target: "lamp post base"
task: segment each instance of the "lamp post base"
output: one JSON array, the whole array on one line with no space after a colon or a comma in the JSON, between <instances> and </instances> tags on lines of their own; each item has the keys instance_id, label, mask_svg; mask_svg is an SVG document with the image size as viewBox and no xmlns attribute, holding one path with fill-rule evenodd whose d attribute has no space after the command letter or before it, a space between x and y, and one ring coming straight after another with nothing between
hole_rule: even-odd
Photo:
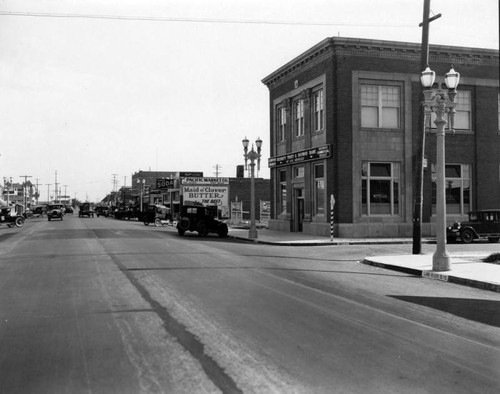
<instances>
[{"instance_id":1,"label":"lamp post base","mask_svg":"<svg viewBox=\"0 0 500 394\"><path fill-rule=\"evenodd\" d=\"M251 228L249 231L249 233L248 238L251 239L256 239L258 238L258 234L256 229L255 228Z\"/></svg>"},{"instance_id":2,"label":"lamp post base","mask_svg":"<svg viewBox=\"0 0 500 394\"><path fill-rule=\"evenodd\" d=\"M433 271L450 271L451 269L451 258L446 252L444 253L445 254L441 253L440 254L436 253L433 255Z\"/></svg>"}]
</instances>

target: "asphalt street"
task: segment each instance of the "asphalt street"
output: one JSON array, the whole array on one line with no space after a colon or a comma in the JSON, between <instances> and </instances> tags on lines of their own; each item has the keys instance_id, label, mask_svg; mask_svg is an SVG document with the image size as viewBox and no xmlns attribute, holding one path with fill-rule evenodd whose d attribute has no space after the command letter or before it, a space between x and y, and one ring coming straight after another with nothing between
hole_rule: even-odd
<instances>
[{"instance_id":1,"label":"asphalt street","mask_svg":"<svg viewBox=\"0 0 500 394\"><path fill-rule=\"evenodd\" d=\"M500 391L500 294L431 280L360 264L364 255L396 252L401 245L294 247L252 244L214 237L180 236L170 227L147 227L140 223L102 218L83 218L67 215L62 222L31 219L23 228L0 231L0 393L202 393L221 392L268 393L491 393Z\"/></svg>"}]
</instances>

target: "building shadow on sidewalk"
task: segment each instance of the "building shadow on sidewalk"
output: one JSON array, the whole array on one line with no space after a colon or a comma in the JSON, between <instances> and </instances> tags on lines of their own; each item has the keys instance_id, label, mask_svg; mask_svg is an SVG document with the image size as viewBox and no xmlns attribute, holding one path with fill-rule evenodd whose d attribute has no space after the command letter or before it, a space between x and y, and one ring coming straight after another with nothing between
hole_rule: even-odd
<instances>
[{"instance_id":1,"label":"building shadow on sidewalk","mask_svg":"<svg viewBox=\"0 0 500 394\"><path fill-rule=\"evenodd\" d=\"M471 299L460 298L438 297L403 296L390 296L390 297L404 301L444 311L466 319L496 327L500 327L500 301L491 300Z\"/></svg>"}]
</instances>

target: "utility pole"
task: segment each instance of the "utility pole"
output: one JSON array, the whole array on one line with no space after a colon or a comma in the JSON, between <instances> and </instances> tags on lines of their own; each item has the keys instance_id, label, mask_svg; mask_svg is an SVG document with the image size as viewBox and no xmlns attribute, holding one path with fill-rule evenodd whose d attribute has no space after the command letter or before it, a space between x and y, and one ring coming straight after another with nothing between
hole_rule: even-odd
<instances>
[{"instance_id":1,"label":"utility pole","mask_svg":"<svg viewBox=\"0 0 500 394\"><path fill-rule=\"evenodd\" d=\"M47 187L47 204L51 203L50 202L50 188L51 184L45 184Z\"/></svg>"},{"instance_id":2,"label":"utility pole","mask_svg":"<svg viewBox=\"0 0 500 394\"><path fill-rule=\"evenodd\" d=\"M212 168L216 168L215 169L214 175L215 173L216 178L218 178L220 173L221 173L222 166L221 166L218 164L217 164Z\"/></svg>"},{"instance_id":3,"label":"utility pole","mask_svg":"<svg viewBox=\"0 0 500 394\"><path fill-rule=\"evenodd\" d=\"M39 186L38 180L39 182L39 178L34 179L36 180L36 205L38 205L40 193L39 192L39 188L38 184Z\"/></svg>"},{"instance_id":4,"label":"utility pole","mask_svg":"<svg viewBox=\"0 0 500 394\"><path fill-rule=\"evenodd\" d=\"M425 137L424 108L420 104L416 142L417 148L414 163L414 205L413 228L413 254L421 254L421 248L422 230L421 226L423 213L423 184L424 170L423 165L425 158ZM424 0L423 20L419 25L422 29L421 59L420 66L420 71L423 71L429 63L429 23L434 20L439 18L442 14L438 14L429 19L430 5L430 0ZM423 89L420 83L421 91L420 97L423 97Z\"/></svg>"},{"instance_id":5,"label":"utility pole","mask_svg":"<svg viewBox=\"0 0 500 394\"><path fill-rule=\"evenodd\" d=\"M24 178L23 189L24 208L24 210L27 210L27 201L26 197L27 187L27 178L31 178L33 176L23 175L22 175L18 177Z\"/></svg>"},{"instance_id":6,"label":"utility pole","mask_svg":"<svg viewBox=\"0 0 500 394\"><path fill-rule=\"evenodd\" d=\"M57 175L57 169L55 172L55 189L54 198L54 202L57 203L58 188Z\"/></svg>"}]
</instances>

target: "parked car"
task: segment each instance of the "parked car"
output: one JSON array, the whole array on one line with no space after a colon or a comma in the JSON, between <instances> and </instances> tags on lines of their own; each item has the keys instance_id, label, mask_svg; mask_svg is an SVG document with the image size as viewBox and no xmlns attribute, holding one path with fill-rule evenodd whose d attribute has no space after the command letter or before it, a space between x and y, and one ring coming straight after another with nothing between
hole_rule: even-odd
<instances>
[{"instance_id":1,"label":"parked car","mask_svg":"<svg viewBox=\"0 0 500 394\"><path fill-rule=\"evenodd\" d=\"M47 212L47 206L45 205L36 205L33 210L33 215L36 216L43 217Z\"/></svg>"},{"instance_id":2,"label":"parked car","mask_svg":"<svg viewBox=\"0 0 500 394\"><path fill-rule=\"evenodd\" d=\"M79 217L81 218L85 216L90 217L94 217L94 211L90 203L82 203L79 208Z\"/></svg>"},{"instance_id":3,"label":"parked car","mask_svg":"<svg viewBox=\"0 0 500 394\"><path fill-rule=\"evenodd\" d=\"M456 242L457 238L461 240L465 243L471 243L474 239L487 238L491 242L498 242L500 238L500 209L491 209L487 210L480 210L469 212L469 220L464 222L457 222L447 228L447 241L450 243Z\"/></svg>"},{"instance_id":4,"label":"parked car","mask_svg":"<svg viewBox=\"0 0 500 394\"><path fill-rule=\"evenodd\" d=\"M20 227L24 224L24 222L25 218L23 216L16 212L14 208L10 206L2 206L0 209L0 223L6 223L9 228L13 226Z\"/></svg>"},{"instance_id":5,"label":"parked car","mask_svg":"<svg viewBox=\"0 0 500 394\"><path fill-rule=\"evenodd\" d=\"M110 209L108 206L98 205L99 206L95 206L94 211L97 217L102 216L108 217L110 213Z\"/></svg>"},{"instance_id":6,"label":"parked car","mask_svg":"<svg viewBox=\"0 0 500 394\"><path fill-rule=\"evenodd\" d=\"M65 213L72 213L74 212L72 206L68 205L65 205Z\"/></svg>"},{"instance_id":7,"label":"parked car","mask_svg":"<svg viewBox=\"0 0 500 394\"><path fill-rule=\"evenodd\" d=\"M63 205L61 204L49 204L47 209L47 213L48 221L50 221L53 219L60 219L62 222L64 213L63 210Z\"/></svg>"},{"instance_id":8,"label":"parked car","mask_svg":"<svg viewBox=\"0 0 500 394\"><path fill-rule=\"evenodd\" d=\"M215 233L222 237L227 236L228 232L227 224L217 219L217 206L206 207L201 204L191 203L193 204L184 204L181 209L180 215L180 219L177 224L178 234L183 236L186 231L196 231L201 236L205 236L209 233Z\"/></svg>"}]
</instances>

